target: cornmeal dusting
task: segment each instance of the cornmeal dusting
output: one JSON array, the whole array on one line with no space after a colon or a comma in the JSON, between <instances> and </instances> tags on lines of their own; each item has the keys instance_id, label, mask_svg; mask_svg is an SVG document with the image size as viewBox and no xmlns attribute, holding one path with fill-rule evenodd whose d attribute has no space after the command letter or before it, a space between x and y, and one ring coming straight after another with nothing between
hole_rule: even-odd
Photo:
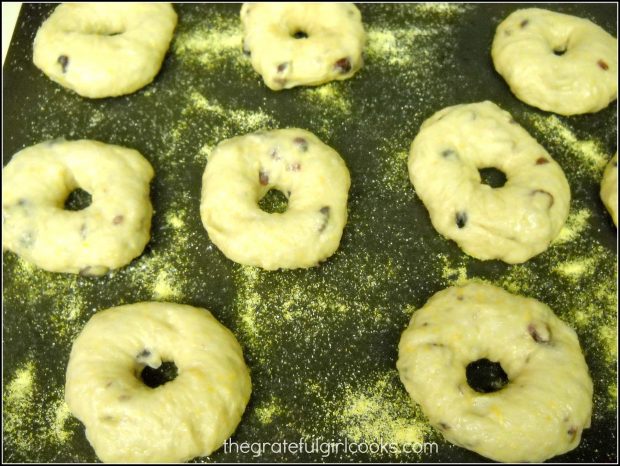
<instances>
[{"instance_id":1,"label":"cornmeal dusting","mask_svg":"<svg viewBox=\"0 0 620 466\"><path fill-rule=\"evenodd\" d=\"M49 392L42 392L41 387L37 385L37 376L42 374L42 370L36 366L34 360L28 360L19 366L4 387L3 398L3 419L4 445L7 450L24 453L28 452L35 453L51 448L55 455L60 453L59 446L70 440L75 429L75 420L68 428L70 414L63 398L63 391L53 390Z\"/></svg>"},{"instance_id":2,"label":"cornmeal dusting","mask_svg":"<svg viewBox=\"0 0 620 466\"><path fill-rule=\"evenodd\" d=\"M568 166L570 174L577 167L580 169L585 169L588 174L593 177L600 178L605 166L611 156L605 152L600 142L593 140L580 140L571 129L569 124L564 122L556 115L543 116L535 114L532 114L527 117L537 130L543 133L545 141L551 145L548 149L555 148L558 150L568 150L573 157L577 157L580 163L574 163ZM562 166L566 170L566 165Z\"/></svg>"},{"instance_id":3,"label":"cornmeal dusting","mask_svg":"<svg viewBox=\"0 0 620 466\"><path fill-rule=\"evenodd\" d=\"M423 443L431 429L424 419L419 409L402 390L392 391L393 384L398 383L398 377L396 371L384 374L370 389L355 390L351 386L345 389L346 396L339 405L337 411L341 424L342 433L355 442L377 443L387 440L398 445Z\"/></svg>"},{"instance_id":4,"label":"cornmeal dusting","mask_svg":"<svg viewBox=\"0 0 620 466\"><path fill-rule=\"evenodd\" d=\"M583 208L576 211L575 210L571 210L565 224L556 238L551 242L554 244L563 244L572 241L580 235L588 225L588 221L592 215L590 209Z\"/></svg>"},{"instance_id":5,"label":"cornmeal dusting","mask_svg":"<svg viewBox=\"0 0 620 466\"><path fill-rule=\"evenodd\" d=\"M310 102L310 103L318 108L327 106L331 109L334 109L345 114L350 114L352 110L351 107L351 102L347 97L345 87L340 82L332 82L321 86L312 88L303 88L300 94Z\"/></svg>"},{"instance_id":6,"label":"cornmeal dusting","mask_svg":"<svg viewBox=\"0 0 620 466\"><path fill-rule=\"evenodd\" d=\"M592 266L596 261L592 258L588 258L575 261L566 262L557 266L554 270L568 278L576 280L582 277L586 274L593 272Z\"/></svg>"},{"instance_id":7,"label":"cornmeal dusting","mask_svg":"<svg viewBox=\"0 0 620 466\"><path fill-rule=\"evenodd\" d=\"M269 424L274 422L274 417L281 412L282 409L280 403L276 400L273 399L268 402L263 404L256 408L255 413L258 419L261 424Z\"/></svg>"},{"instance_id":8,"label":"cornmeal dusting","mask_svg":"<svg viewBox=\"0 0 620 466\"><path fill-rule=\"evenodd\" d=\"M71 416L68 406L63 398L56 403L57 406L54 408L55 414L54 421L52 425L52 431L59 443L63 443L69 439L72 435L72 431L65 429L65 425Z\"/></svg>"},{"instance_id":9,"label":"cornmeal dusting","mask_svg":"<svg viewBox=\"0 0 620 466\"><path fill-rule=\"evenodd\" d=\"M233 16L214 14L207 21L197 22L194 27L177 34L173 40L172 51L183 60L198 62L205 71L216 72L222 66L230 65L231 59L236 66L246 67L251 71L250 65L241 52L243 35L242 28L239 20Z\"/></svg>"},{"instance_id":10,"label":"cornmeal dusting","mask_svg":"<svg viewBox=\"0 0 620 466\"><path fill-rule=\"evenodd\" d=\"M35 365L33 361L28 361L17 370L8 384L4 386L3 401L3 430L8 441L15 444L18 448L27 445L30 440L30 433L27 427L28 419L28 415L31 411L34 401L34 379Z\"/></svg>"}]
</instances>

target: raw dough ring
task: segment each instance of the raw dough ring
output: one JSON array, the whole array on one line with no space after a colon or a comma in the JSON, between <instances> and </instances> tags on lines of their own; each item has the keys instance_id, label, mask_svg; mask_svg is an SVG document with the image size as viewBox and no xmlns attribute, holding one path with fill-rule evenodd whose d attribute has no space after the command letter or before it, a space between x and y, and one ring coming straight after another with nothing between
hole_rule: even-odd
<instances>
[{"instance_id":1,"label":"raw dough ring","mask_svg":"<svg viewBox=\"0 0 620 466\"><path fill-rule=\"evenodd\" d=\"M171 40L177 21L177 16L171 4L141 3L72 3L59 5L38 31L34 41L33 54L33 63L54 81L84 97L97 98L117 96L131 93L150 83L158 73Z\"/></svg>"},{"instance_id":2,"label":"raw dough ring","mask_svg":"<svg viewBox=\"0 0 620 466\"><path fill-rule=\"evenodd\" d=\"M436 293L420 310L415 312L400 341L397 366L401 379L412 399L419 404L432 425L436 427L448 441L497 461L510 462L540 462L573 449L579 444L583 429L590 426L593 387L576 333L558 318L549 307L535 300L514 295L492 285L470 284L462 287L452 287ZM469 387L466 376L466 365L483 358L500 363L510 381L496 392L480 393Z\"/></svg>"},{"instance_id":3,"label":"raw dough ring","mask_svg":"<svg viewBox=\"0 0 620 466\"><path fill-rule=\"evenodd\" d=\"M516 10L498 26L492 45L492 56L496 70L503 76L516 96L526 103L544 110L564 115L570 115L596 112L608 106L617 96L617 39L591 21L573 16L536 8Z\"/></svg>"},{"instance_id":4,"label":"raw dough ring","mask_svg":"<svg viewBox=\"0 0 620 466\"><path fill-rule=\"evenodd\" d=\"M613 219L615 225L617 226L618 202L618 191L617 168L617 152L607 166L604 172L601 184L600 196Z\"/></svg>"},{"instance_id":5,"label":"raw dough ring","mask_svg":"<svg viewBox=\"0 0 620 466\"><path fill-rule=\"evenodd\" d=\"M266 85L273 90L287 89L301 85L319 85L330 81L350 78L360 69L363 63L362 54L365 38L360 12L353 3L277 3L244 3L241 10L241 18L245 32L243 49L245 53L250 55L253 68L262 76Z\"/></svg>"},{"instance_id":6,"label":"raw dough ring","mask_svg":"<svg viewBox=\"0 0 620 466\"><path fill-rule=\"evenodd\" d=\"M509 263L521 263L544 251L560 231L568 215L570 199L570 188L562 170L551 157L510 115L491 102L453 106L443 109L424 122L412 144L408 164L410 178L418 195L427 208L435 229L444 236L457 242L466 253L481 260L500 259ZM478 169L493 167L503 172L507 179L503 187L494 189L482 183Z\"/></svg>"},{"instance_id":7,"label":"raw dough ring","mask_svg":"<svg viewBox=\"0 0 620 466\"><path fill-rule=\"evenodd\" d=\"M338 153L307 131L299 129L283 129L255 133L229 139L219 144L210 156L203 177L201 211L202 221L212 242L230 259L241 264L257 266L270 270L281 268L303 268L313 266L332 255L338 247L347 218L347 202L350 179L348 169ZM288 199L288 210L283 213L267 213L259 208L258 202L271 189L280 190Z\"/></svg>"},{"instance_id":8,"label":"raw dough ring","mask_svg":"<svg viewBox=\"0 0 620 466\"><path fill-rule=\"evenodd\" d=\"M200 456L206 456L217 449L232 435L241 418L251 394L251 381L239 344L232 333L222 325L205 309L170 303L146 302L112 308L95 314L86 325L73 344L66 376L65 398L71 412L85 425L87 437L101 461L122 463L133 462L181 462ZM155 388L150 388L142 382L140 375L145 366L157 368L165 361L174 362L178 374L176 378Z\"/></svg>"},{"instance_id":9,"label":"raw dough ring","mask_svg":"<svg viewBox=\"0 0 620 466\"><path fill-rule=\"evenodd\" d=\"M26 260L48 271L100 275L126 264L141 253L149 240L152 209L149 197L149 183L155 173L148 161L135 150L88 140L72 141L57 139L26 148L14 155L3 171L3 247L14 252ZM79 187L91 194L93 202L85 209L77 211L63 210L64 202L71 192Z\"/></svg>"}]
</instances>

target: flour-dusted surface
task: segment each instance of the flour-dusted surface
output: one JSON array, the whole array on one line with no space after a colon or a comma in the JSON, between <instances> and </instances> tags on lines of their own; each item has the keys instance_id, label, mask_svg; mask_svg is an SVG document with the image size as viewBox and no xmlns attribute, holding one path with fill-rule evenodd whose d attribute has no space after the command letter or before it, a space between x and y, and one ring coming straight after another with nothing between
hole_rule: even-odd
<instances>
[{"instance_id":1,"label":"flour-dusted surface","mask_svg":"<svg viewBox=\"0 0 620 466\"><path fill-rule=\"evenodd\" d=\"M368 37L364 67L351 79L316 87L270 92L241 51L240 5L176 5L180 21L163 68L152 84L130 96L94 101L84 100L47 79L29 62L35 31L53 7L26 4L4 70L4 160L32 143L58 137L97 139L135 149L148 156L157 174L150 188L154 211L150 242L143 254L129 265L100 279L47 273L25 263L11 253L4 254L4 459L11 461L93 461L97 458L84 436L84 428L63 406L65 372L72 342L92 314L109 307L149 300L173 301L206 308L238 338L252 373L253 395L234 437L235 442L299 441L300 436L353 441L438 441L438 453L333 454L331 460L481 461L479 455L447 444L407 396L396 371L397 345L411 315L437 291L463 280L483 280L544 302L577 331L594 383L592 428L585 430L580 446L557 461L615 461L617 389L616 353L617 305L616 230L598 194L604 165L616 148L616 111L613 105L596 114L566 118L537 111L515 99L502 78L494 73L489 53L495 27L519 5L359 5ZM435 232L426 210L412 188L407 175L407 152L423 121L446 106L491 99L512 114L561 166L571 186L572 200L568 220L555 243L545 252L518 266L475 260ZM210 242L199 217L201 178L209 153L221 140L259 130L294 126L311 131L340 154L351 172L347 223L338 251L317 269L271 272L232 263ZM609 31L615 31L616 13L612 5L556 5L563 12L589 17ZM253 461L252 454L228 453L221 449L201 461ZM320 460L321 454L267 454L262 460Z\"/></svg>"}]
</instances>

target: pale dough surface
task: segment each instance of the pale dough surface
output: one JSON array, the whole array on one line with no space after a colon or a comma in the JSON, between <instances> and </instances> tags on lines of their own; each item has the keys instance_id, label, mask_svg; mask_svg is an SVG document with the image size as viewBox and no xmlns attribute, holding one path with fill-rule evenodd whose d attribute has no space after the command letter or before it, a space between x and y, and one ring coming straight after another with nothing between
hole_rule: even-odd
<instances>
[{"instance_id":1,"label":"pale dough surface","mask_svg":"<svg viewBox=\"0 0 620 466\"><path fill-rule=\"evenodd\" d=\"M314 266L329 257L337 250L347 218L347 202L350 179L348 169L339 154L308 131L294 128L259 132L233 138L220 143L209 156L202 183L201 217L210 239L229 259L242 264L257 266L270 270L281 268L302 268ZM283 213L267 213L259 208L258 202L271 189L280 190L288 199L288 209Z\"/></svg>"},{"instance_id":2,"label":"pale dough surface","mask_svg":"<svg viewBox=\"0 0 620 466\"><path fill-rule=\"evenodd\" d=\"M617 96L617 39L595 24L588 20L573 16L536 8L513 11L497 28L492 47L492 56L496 70L504 77L514 94L521 100L538 108L564 115L570 115L596 112L608 106Z\"/></svg>"},{"instance_id":3,"label":"pale dough surface","mask_svg":"<svg viewBox=\"0 0 620 466\"><path fill-rule=\"evenodd\" d=\"M600 196L613 219L615 225L617 226L618 200L617 157L617 152L608 164L604 172L601 184Z\"/></svg>"},{"instance_id":4,"label":"pale dough surface","mask_svg":"<svg viewBox=\"0 0 620 466\"><path fill-rule=\"evenodd\" d=\"M86 434L98 457L105 462L180 462L207 455L220 447L233 433L240 421L251 392L251 379L236 338L205 309L170 303L145 302L113 308L95 313L74 342L67 369L65 395L70 410L86 426ZM175 362L178 373L174 380L154 388L147 387L138 377L145 365L156 368L164 361Z\"/></svg>"},{"instance_id":5,"label":"pale dough surface","mask_svg":"<svg viewBox=\"0 0 620 466\"><path fill-rule=\"evenodd\" d=\"M33 61L49 78L85 97L94 98L112 97L131 93L150 83L158 73L171 40L178 18L170 3L68 3L59 5L39 29L34 41Z\"/></svg>"},{"instance_id":6,"label":"pale dough surface","mask_svg":"<svg viewBox=\"0 0 620 466\"><path fill-rule=\"evenodd\" d=\"M481 260L500 259L509 263L521 263L544 251L560 231L568 215L570 199L570 188L562 170L542 146L514 121L511 115L493 103L485 102L448 107L436 113L424 122L411 147L408 164L410 178L417 194L428 210L435 229L444 236L455 241L468 254ZM504 172L507 180L503 186L495 189L481 182L479 169L493 167Z\"/></svg>"},{"instance_id":7,"label":"pale dough surface","mask_svg":"<svg viewBox=\"0 0 620 466\"><path fill-rule=\"evenodd\" d=\"M266 85L273 90L286 89L302 85L319 85L330 81L351 78L363 65L362 52L365 41L365 34L359 10L353 3L277 3L244 3L241 10L241 18L244 29L244 52L250 54L252 66L263 78ZM292 36L299 32L304 32L308 37L297 39Z\"/></svg>"},{"instance_id":8,"label":"pale dough surface","mask_svg":"<svg viewBox=\"0 0 620 466\"><path fill-rule=\"evenodd\" d=\"M492 285L471 284L461 287L452 287L439 292L414 314L400 341L397 367L402 381L413 400L419 404L432 425L439 429L448 441L497 461L510 462L540 462L573 449L579 444L583 429L590 426L593 386L575 332L553 314L549 307L533 299L516 296ZM480 393L469 387L466 377L466 365L483 358L500 363L510 382L497 392Z\"/></svg>"},{"instance_id":9,"label":"pale dough surface","mask_svg":"<svg viewBox=\"0 0 620 466\"><path fill-rule=\"evenodd\" d=\"M2 203L3 223L3 248L11 250L24 259L48 271L100 275L126 264L141 253L149 240L152 209L149 197L149 184L154 172L149 162L135 150L90 140L68 141L57 139L26 148L14 155L3 171ZM92 203L83 210L70 211L63 208L66 197L78 186L92 196Z\"/></svg>"}]
</instances>

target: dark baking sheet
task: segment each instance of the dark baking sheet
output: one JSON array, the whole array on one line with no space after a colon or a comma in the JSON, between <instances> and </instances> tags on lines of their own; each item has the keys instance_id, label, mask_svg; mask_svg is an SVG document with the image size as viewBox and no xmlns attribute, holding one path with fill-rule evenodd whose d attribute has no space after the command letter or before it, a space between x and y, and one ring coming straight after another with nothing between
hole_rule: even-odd
<instances>
[{"instance_id":1,"label":"dark baking sheet","mask_svg":"<svg viewBox=\"0 0 620 466\"><path fill-rule=\"evenodd\" d=\"M493 69L489 50L495 27L518 4L438 5L359 5L370 38L364 68L352 79L319 88L271 92L240 53L238 5L176 4L179 23L171 50L155 82L130 96L99 100L84 99L50 81L31 64L33 35L54 6L24 3L3 71L3 164L20 149L53 137L90 138L138 149L157 170L151 193L155 211L151 240L143 255L122 269L100 279L42 272L6 252L3 258L4 460L9 462L96 461L81 424L68 415L62 404L64 374L72 341L88 319L98 310L124 303L160 299L206 307L238 337L252 372L253 396L233 439L237 442L327 441L402 442L422 439L437 442L439 451L425 454L383 453L277 453L227 453L221 448L205 461L388 461L469 462L485 460L473 452L446 444L409 400L395 370L398 340L410 317L433 293L465 278L485 280L545 302L578 333L595 384L593 423L578 448L554 461L617 461L617 263L617 232L598 197L602 158L616 151L617 103L595 114L557 118L519 102ZM565 170L574 196L565 240L521 266L478 261L465 255L456 245L437 234L407 179L406 153L423 120L444 106L491 99L507 110L544 145ZM342 154L352 174L348 222L339 251L322 266L308 270L266 272L229 262L210 242L199 219L200 182L209 149L221 139L259 129L297 126L311 131ZM588 17L616 36L617 10L616 4L551 4L546 8Z\"/></svg>"}]
</instances>

